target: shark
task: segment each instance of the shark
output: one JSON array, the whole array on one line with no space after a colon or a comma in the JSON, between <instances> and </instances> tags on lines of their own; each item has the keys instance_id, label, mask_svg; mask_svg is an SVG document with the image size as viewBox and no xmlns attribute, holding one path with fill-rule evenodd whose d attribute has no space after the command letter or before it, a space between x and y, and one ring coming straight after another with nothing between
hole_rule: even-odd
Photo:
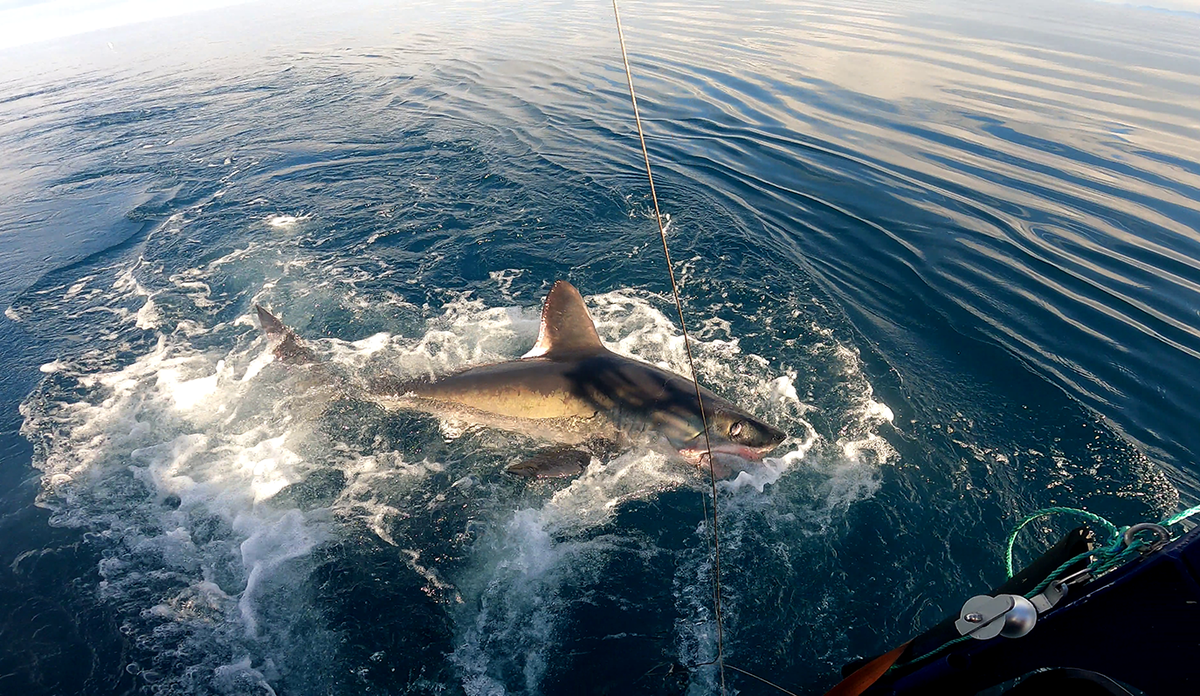
<instances>
[{"instance_id":1,"label":"shark","mask_svg":"<svg viewBox=\"0 0 1200 696\"><path fill-rule=\"evenodd\" d=\"M683 376L614 352L603 345L578 289L562 279L553 284L543 304L538 337L532 349L519 359L470 367L438 377L409 379L387 374L367 380L363 396L387 409L417 411L440 417L521 434L550 445L531 456L506 467L510 473L529 478L550 478L577 475L591 462L646 440L676 454L687 462L726 477L736 469L739 461L758 461L788 438L784 432ZM276 317L259 305L254 305L261 325L273 345L274 357L287 364L315 363L316 354Z\"/></svg>"}]
</instances>

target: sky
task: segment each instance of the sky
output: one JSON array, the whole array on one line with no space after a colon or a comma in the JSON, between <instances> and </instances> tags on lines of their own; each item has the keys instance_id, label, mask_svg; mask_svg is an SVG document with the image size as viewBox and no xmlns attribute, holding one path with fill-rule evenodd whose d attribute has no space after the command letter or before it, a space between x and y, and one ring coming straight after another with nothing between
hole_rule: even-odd
<instances>
[{"instance_id":1,"label":"sky","mask_svg":"<svg viewBox=\"0 0 1200 696\"><path fill-rule=\"evenodd\" d=\"M253 0L0 0L0 50L106 29L248 3Z\"/></svg>"},{"instance_id":2,"label":"sky","mask_svg":"<svg viewBox=\"0 0 1200 696\"><path fill-rule=\"evenodd\" d=\"M250 3L256 0L0 0L0 50L144 22ZM1200 0L1094 0L1111 4L1136 6L1175 11L1200 12Z\"/></svg>"},{"instance_id":3,"label":"sky","mask_svg":"<svg viewBox=\"0 0 1200 696\"><path fill-rule=\"evenodd\" d=\"M1097 0L1110 4L1149 8L1162 10L1196 12L1200 12L1200 0Z\"/></svg>"}]
</instances>

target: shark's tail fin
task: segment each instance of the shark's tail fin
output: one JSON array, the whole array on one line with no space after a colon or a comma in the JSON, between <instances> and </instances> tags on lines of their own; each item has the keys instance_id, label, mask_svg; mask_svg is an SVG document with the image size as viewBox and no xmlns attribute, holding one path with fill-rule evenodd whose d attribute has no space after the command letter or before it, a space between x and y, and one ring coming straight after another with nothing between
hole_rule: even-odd
<instances>
[{"instance_id":1,"label":"shark's tail fin","mask_svg":"<svg viewBox=\"0 0 1200 696\"><path fill-rule=\"evenodd\" d=\"M273 351L276 358L286 364L307 364L316 362L316 357L312 350L304 346L296 336L294 332L268 311L256 303L255 307L258 318L264 332L272 341L278 341Z\"/></svg>"},{"instance_id":2,"label":"shark's tail fin","mask_svg":"<svg viewBox=\"0 0 1200 696\"><path fill-rule=\"evenodd\" d=\"M256 304L255 309L261 326L264 332L272 339L276 339L288 332L289 330L281 321L267 310Z\"/></svg>"}]
</instances>

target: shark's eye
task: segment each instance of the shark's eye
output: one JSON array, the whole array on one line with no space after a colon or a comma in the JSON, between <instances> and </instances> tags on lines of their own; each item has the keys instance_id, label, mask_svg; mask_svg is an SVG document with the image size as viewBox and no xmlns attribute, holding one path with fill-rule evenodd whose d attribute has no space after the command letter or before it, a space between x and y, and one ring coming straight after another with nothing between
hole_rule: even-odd
<instances>
[{"instance_id":1,"label":"shark's eye","mask_svg":"<svg viewBox=\"0 0 1200 696\"><path fill-rule=\"evenodd\" d=\"M745 425L744 421L737 421L731 425L729 429L729 438L737 438L742 435L745 429Z\"/></svg>"}]
</instances>

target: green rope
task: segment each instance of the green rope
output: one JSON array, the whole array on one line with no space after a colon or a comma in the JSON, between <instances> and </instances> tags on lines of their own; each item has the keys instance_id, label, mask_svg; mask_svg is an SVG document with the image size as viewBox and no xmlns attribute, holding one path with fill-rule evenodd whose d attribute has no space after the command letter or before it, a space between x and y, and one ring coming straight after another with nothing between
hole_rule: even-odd
<instances>
[{"instance_id":1,"label":"green rope","mask_svg":"<svg viewBox=\"0 0 1200 696\"><path fill-rule=\"evenodd\" d=\"M935 656L943 652L952 646L972 639L971 635L964 635L947 642L936 648L926 653L908 660L902 663L898 662L893 664L889 669L889 672L918 663Z\"/></svg>"},{"instance_id":2,"label":"green rope","mask_svg":"<svg viewBox=\"0 0 1200 696\"><path fill-rule=\"evenodd\" d=\"M1009 579L1014 576L1013 555L1016 537L1020 530L1029 523L1037 519L1058 513L1078 515L1101 526L1108 533L1109 537L1119 539L1121 532L1117 527L1104 518L1084 510L1066 507L1050 507L1035 512L1025 517L1010 533L1007 540L1006 559L1006 572Z\"/></svg>"},{"instance_id":3,"label":"green rope","mask_svg":"<svg viewBox=\"0 0 1200 696\"><path fill-rule=\"evenodd\" d=\"M1052 572L1040 583L1032 590L1025 595L1026 599L1031 599L1038 594L1064 574L1069 568L1078 562L1086 559L1093 555L1094 551L1086 551L1079 554L1065 562Z\"/></svg>"},{"instance_id":4,"label":"green rope","mask_svg":"<svg viewBox=\"0 0 1200 696\"><path fill-rule=\"evenodd\" d=\"M1032 521L1055 514L1071 514L1079 516L1100 526L1112 541L1112 548L1108 549L1108 554L1101 552L1090 552L1077 557L1067 562L1067 566L1092 553L1107 555L1102 564L1104 568L1096 567L1091 570L1102 572L1121 565L1115 561L1120 558L1129 559L1137 555L1130 552L1140 548L1141 543L1136 543L1122 552L1123 533L1128 527L1118 528L1105 518L1081 509L1065 507L1051 507L1036 511L1022 519L1010 533L1007 539L1005 560L1007 577L1011 579L1014 575L1013 555L1016 536L1022 528ZM1200 504L1163 520L1160 524L1165 527L1169 527L1200 512ZM1060 567L1047 579L1051 583L1064 568ZM1038 592L1050 583L1046 582L1037 590Z\"/></svg>"},{"instance_id":5,"label":"green rope","mask_svg":"<svg viewBox=\"0 0 1200 696\"><path fill-rule=\"evenodd\" d=\"M1164 527L1168 527L1177 523L1187 518L1200 512L1200 505L1196 505L1176 515L1166 519L1161 523Z\"/></svg>"}]
</instances>

